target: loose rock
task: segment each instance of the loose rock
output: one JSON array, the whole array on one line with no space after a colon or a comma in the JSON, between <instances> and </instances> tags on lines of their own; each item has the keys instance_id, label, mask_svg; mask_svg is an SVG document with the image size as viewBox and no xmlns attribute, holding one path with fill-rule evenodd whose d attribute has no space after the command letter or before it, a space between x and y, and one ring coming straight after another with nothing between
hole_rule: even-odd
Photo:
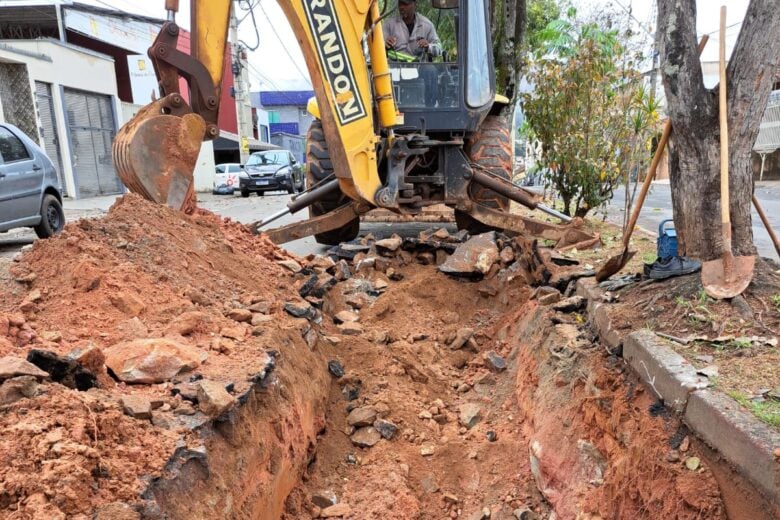
<instances>
[{"instance_id":1,"label":"loose rock","mask_svg":"<svg viewBox=\"0 0 780 520\"><path fill-rule=\"evenodd\" d=\"M584 297L578 296L574 296L564 299L553 305L553 309L559 312L569 313L578 311L584 308L584 307L587 302Z\"/></svg>"},{"instance_id":2,"label":"loose rock","mask_svg":"<svg viewBox=\"0 0 780 520\"><path fill-rule=\"evenodd\" d=\"M461 425L469 429L473 428L478 423L481 418L481 410L480 406L474 403L464 403L459 408L459 421Z\"/></svg>"},{"instance_id":3,"label":"loose rock","mask_svg":"<svg viewBox=\"0 0 780 520\"><path fill-rule=\"evenodd\" d=\"M373 424L374 428L380 433L382 437L388 440L391 440L397 432L398 428L395 424L389 421L382 419L378 419Z\"/></svg>"},{"instance_id":4,"label":"loose rock","mask_svg":"<svg viewBox=\"0 0 780 520\"><path fill-rule=\"evenodd\" d=\"M339 361L335 360L328 361L328 370L334 377L339 378L343 377L345 373L343 367Z\"/></svg>"},{"instance_id":5,"label":"loose rock","mask_svg":"<svg viewBox=\"0 0 780 520\"><path fill-rule=\"evenodd\" d=\"M190 311L181 314L171 321L166 330L166 334L178 334L183 336L187 336L198 330L209 331L213 326L211 316L205 312L197 311Z\"/></svg>"},{"instance_id":6,"label":"loose rock","mask_svg":"<svg viewBox=\"0 0 780 520\"><path fill-rule=\"evenodd\" d=\"M199 408L202 412L210 417L217 417L229 409L236 401L235 397L231 396L226 390L224 384L214 381L203 379L198 382L198 402Z\"/></svg>"},{"instance_id":7,"label":"loose rock","mask_svg":"<svg viewBox=\"0 0 780 520\"><path fill-rule=\"evenodd\" d=\"M372 425L377 417L377 412L373 407L367 406L365 407L359 407L352 410L347 417L347 423L351 426L358 428Z\"/></svg>"},{"instance_id":8,"label":"loose rock","mask_svg":"<svg viewBox=\"0 0 780 520\"><path fill-rule=\"evenodd\" d=\"M359 429L350 437L353 444L359 447L371 447L378 443L381 440L382 436L373 426L368 426Z\"/></svg>"},{"instance_id":9,"label":"loose rock","mask_svg":"<svg viewBox=\"0 0 780 520\"><path fill-rule=\"evenodd\" d=\"M31 398L37 395L39 386L37 378L33 376L28 375L11 378L0 384L0 406L9 405L23 398Z\"/></svg>"},{"instance_id":10,"label":"loose rock","mask_svg":"<svg viewBox=\"0 0 780 520\"><path fill-rule=\"evenodd\" d=\"M294 317L299 318L313 319L316 314L315 310L311 305L306 302L300 303L293 303L289 302L284 304L283 309L289 314Z\"/></svg>"},{"instance_id":11,"label":"loose rock","mask_svg":"<svg viewBox=\"0 0 780 520\"><path fill-rule=\"evenodd\" d=\"M343 334L353 336L360 335L364 330L361 324L356 322L344 322L337 325L338 330Z\"/></svg>"},{"instance_id":12,"label":"loose rock","mask_svg":"<svg viewBox=\"0 0 780 520\"><path fill-rule=\"evenodd\" d=\"M336 504L325 508L320 512L320 517L325 518L339 517L349 515L351 512L351 507L347 504L342 503L340 504Z\"/></svg>"},{"instance_id":13,"label":"loose rock","mask_svg":"<svg viewBox=\"0 0 780 520\"><path fill-rule=\"evenodd\" d=\"M293 273L297 273L302 270L302 266L297 262L293 260L283 260L276 263L285 268Z\"/></svg>"},{"instance_id":14,"label":"loose rock","mask_svg":"<svg viewBox=\"0 0 780 520\"><path fill-rule=\"evenodd\" d=\"M121 291L110 296L109 299L114 306L122 312L131 316L137 316L144 312L146 305L138 296L124 291Z\"/></svg>"},{"instance_id":15,"label":"loose rock","mask_svg":"<svg viewBox=\"0 0 780 520\"><path fill-rule=\"evenodd\" d=\"M74 388L79 390L84 391L97 386L97 378L95 374L88 370L78 363L71 359L57 355L53 352L42 350L34 349L28 352L27 361L35 365L42 370L48 373L52 380L70 388Z\"/></svg>"},{"instance_id":16,"label":"loose rock","mask_svg":"<svg viewBox=\"0 0 780 520\"><path fill-rule=\"evenodd\" d=\"M334 322L338 324L341 323L354 322L358 322L360 318L358 314L350 311L345 310L339 312L334 315Z\"/></svg>"},{"instance_id":17,"label":"loose rock","mask_svg":"<svg viewBox=\"0 0 780 520\"><path fill-rule=\"evenodd\" d=\"M132 417L143 420L150 420L152 416L152 406L149 399L140 395L128 395L121 397L120 401L124 411L124 413Z\"/></svg>"},{"instance_id":18,"label":"loose rock","mask_svg":"<svg viewBox=\"0 0 780 520\"><path fill-rule=\"evenodd\" d=\"M317 492L312 495L312 503L321 508L327 508L336 504L338 501L336 494L330 490L326 490Z\"/></svg>"},{"instance_id":19,"label":"loose rock","mask_svg":"<svg viewBox=\"0 0 780 520\"><path fill-rule=\"evenodd\" d=\"M106 358L106 364L112 371L118 379L127 383L146 384L162 383L171 379L180 372L184 370L192 370L198 367L207 357L206 353L188 345L168 338L156 338L131 341L117 344L104 351Z\"/></svg>"},{"instance_id":20,"label":"loose rock","mask_svg":"<svg viewBox=\"0 0 780 520\"><path fill-rule=\"evenodd\" d=\"M461 276L468 276L485 275L499 258L499 252L497 248L495 231L477 235L457 247L453 254L442 264L438 268L441 272L452 275Z\"/></svg>"},{"instance_id":21,"label":"loose rock","mask_svg":"<svg viewBox=\"0 0 780 520\"><path fill-rule=\"evenodd\" d=\"M231 319L238 322L249 323L252 319L252 312L248 309L239 308L235 308L230 310L227 315Z\"/></svg>"},{"instance_id":22,"label":"loose rock","mask_svg":"<svg viewBox=\"0 0 780 520\"><path fill-rule=\"evenodd\" d=\"M9 356L0 358L0 382L4 380L20 376L32 376L38 379L45 379L49 377L49 374L43 371L35 365L23 359Z\"/></svg>"},{"instance_id":23,"label":"loose rock","mask_svg":"<svg viewBox=\"0 0 780 520\"><path fill-rule=\"evenodd\" d=\"M485 357L486 362L489 369L495 372L501 372L507 369L507 364L504 358L496 353L496 352L491 350L491 351L486 352Z\"/></svg>"},{"instance_id":24,"label":"loose rock","mask_svg":"<svg viewBox=\"0 0 780 520\"><path fill-rule=\"evenodd\" d=\"M389 238L376 241L374 245L376 248L378 253L385 255L390 255L395 252L402 246L402 240L398 235L394 235Z\"/></svg>"},{"instance_id":25,"label":"loose rock","mask_svg":"<svg viewBox=\"0 0 780 520\"><path fill-rule=\"evenodd\" d=\"M455 338L450 344L450 349L456 350L462 348L473 336L474 330L470 328L462 328L457 331Z\"/></svg>"}]
</instances>

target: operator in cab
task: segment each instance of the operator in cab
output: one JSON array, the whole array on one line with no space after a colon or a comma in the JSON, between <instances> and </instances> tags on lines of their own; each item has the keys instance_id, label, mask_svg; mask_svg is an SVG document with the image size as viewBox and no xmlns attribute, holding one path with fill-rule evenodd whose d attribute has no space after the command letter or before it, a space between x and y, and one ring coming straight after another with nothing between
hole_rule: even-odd
<instances>
[{"instance_id":1,"label":"operator in cab","mask_svg":"<svg viewBox=\"0 0 780 520\"><path fill-rule=\"evenodd\" d=\"M426 51L432 56L439 56L441 52L440 42L433 23L426 17L416 12L416 0L398 0L398 14L386 20L383 25L387 50L409 55L421 61Z\"/></svg>"}]
</instances>

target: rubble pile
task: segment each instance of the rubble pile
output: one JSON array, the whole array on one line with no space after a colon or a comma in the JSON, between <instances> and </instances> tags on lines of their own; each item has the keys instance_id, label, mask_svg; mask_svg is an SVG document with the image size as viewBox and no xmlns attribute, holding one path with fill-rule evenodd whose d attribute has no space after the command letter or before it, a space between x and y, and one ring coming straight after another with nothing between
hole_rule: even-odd
<instances>
[{"instance_id":1,"label":"rubble pile","mask_svg":"<svg viewBox=\"0 0 780 520\"><path fill-rule=\"evenodd\" d=\"M197 432L216 418L224 418L253 395L254 388L269 383L279 358L293 365L315 363L303 337L317 341L308 320L294 320L283 309L309 304L289 289L289 264L297 261L264 238L251 235L244 227L201 210L190 217L130 195L118 200L105 218L74 222L60 236L37 242L17 259L9 270L13 280L0 297L0 516L16 514L24 518L86 518L118 501L146 514L157 506L140 498L154 477L159 477L177 447L203 445ZM322 394L327 381L323 375L321 386L309 391Z\"/></svg>"}]
</instances>

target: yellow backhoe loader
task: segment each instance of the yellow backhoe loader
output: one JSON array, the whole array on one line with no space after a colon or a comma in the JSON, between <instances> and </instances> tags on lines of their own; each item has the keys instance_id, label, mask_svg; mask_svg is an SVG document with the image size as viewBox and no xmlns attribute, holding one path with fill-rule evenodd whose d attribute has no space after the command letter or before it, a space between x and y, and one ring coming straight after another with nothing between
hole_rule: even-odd
<instances>
[{"instance_id":1,"label":"yellow backhoe loader","mask_svg":"<svg viewBox=\"0 0 780 520\"><path fill-rule=\"evenodd\" d=\"M307 107L314 117L307 139L308 189L289 203L287 209L256 224L256 231L286 213L309 208L310 219L266 232L277 244L313 234L320 243L333 244L357 237L361 215L376 207L400 214L417 214L426 206L442 203L454 208L457 226L473 232L494 228L555 240L558 247L595 240L568 217L539 203L534 195L510 183L513 139L502 112L511 109L508 98L496 93L487 1L481 0L430 0L438 15L432 19L450 24L450 47L439 57L422 61L389 61L381 24L384 18L395 13L395 2L386 2L384 12L376 0L278 0L302 48L316 96ZM191 0L191 54L177 50L179 28L175 22L178 0L165 0L169 16L149 51L159 82L160 98L145 107L120 130L113 147L116 169L129 189L147 198L186 211L194 210L193 170L202 141L218 137L217 119L231 0ZM553 224L509 213L510 199L556 217L567 224ZM180 92L180 76L189 85L189 105Z\"/></svg>"}]
</instances>

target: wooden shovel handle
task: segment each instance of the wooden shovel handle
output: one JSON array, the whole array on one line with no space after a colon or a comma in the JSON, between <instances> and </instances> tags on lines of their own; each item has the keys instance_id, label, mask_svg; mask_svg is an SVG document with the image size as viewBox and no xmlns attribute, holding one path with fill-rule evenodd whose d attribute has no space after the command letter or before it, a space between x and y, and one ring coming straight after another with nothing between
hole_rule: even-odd
<instances>
[{"instance_id":1,"label":"wooden shovel handle","mask_svg":"<svg viewBox=\"0 0 780 520\"><path fill-rule=\"evenodd\" d=\"M635 205L625 232L623 236L623 245L624 249L628 247L630 240L650 186L655 175L659 163L662 157L672 129L672 123L670 117L665 124L661 138L658 144L651 163L648 169ZM709 35L703 35L699 42L698 49L698 55L701 55L709 38Z\"/></svg>"},{"instance_id":2,"label":"wooden shovel handle","mask_svg":"<svg viewBox=\"0 0 780 520\"><path fill-rule=\"evenodd\" d=\"M768 233L772 241L778 256L780 256L780 240L776 234L769 221L766 215L755 194L753 194L752 200L756 210Z\"/></svg>"},{"instance_id":3,"label":"wooden shovel handle","mask_svg":"<svg viewBox=\"0 0 780 520\"><path fill-rule=\"evenodd\" d=\"M720 13L719 52L719 110L720 132L720 154L721 220L723 225L724 241L728 240L728 243L724 244L724 249L731 250L730 243L730 209L729 186L729 158L727 112L727 92L725 58L726 52L725 38L726 32L726 6L722 6ZM725 231L728 226L728 233Z\"/></svg>"}]
</instances>

